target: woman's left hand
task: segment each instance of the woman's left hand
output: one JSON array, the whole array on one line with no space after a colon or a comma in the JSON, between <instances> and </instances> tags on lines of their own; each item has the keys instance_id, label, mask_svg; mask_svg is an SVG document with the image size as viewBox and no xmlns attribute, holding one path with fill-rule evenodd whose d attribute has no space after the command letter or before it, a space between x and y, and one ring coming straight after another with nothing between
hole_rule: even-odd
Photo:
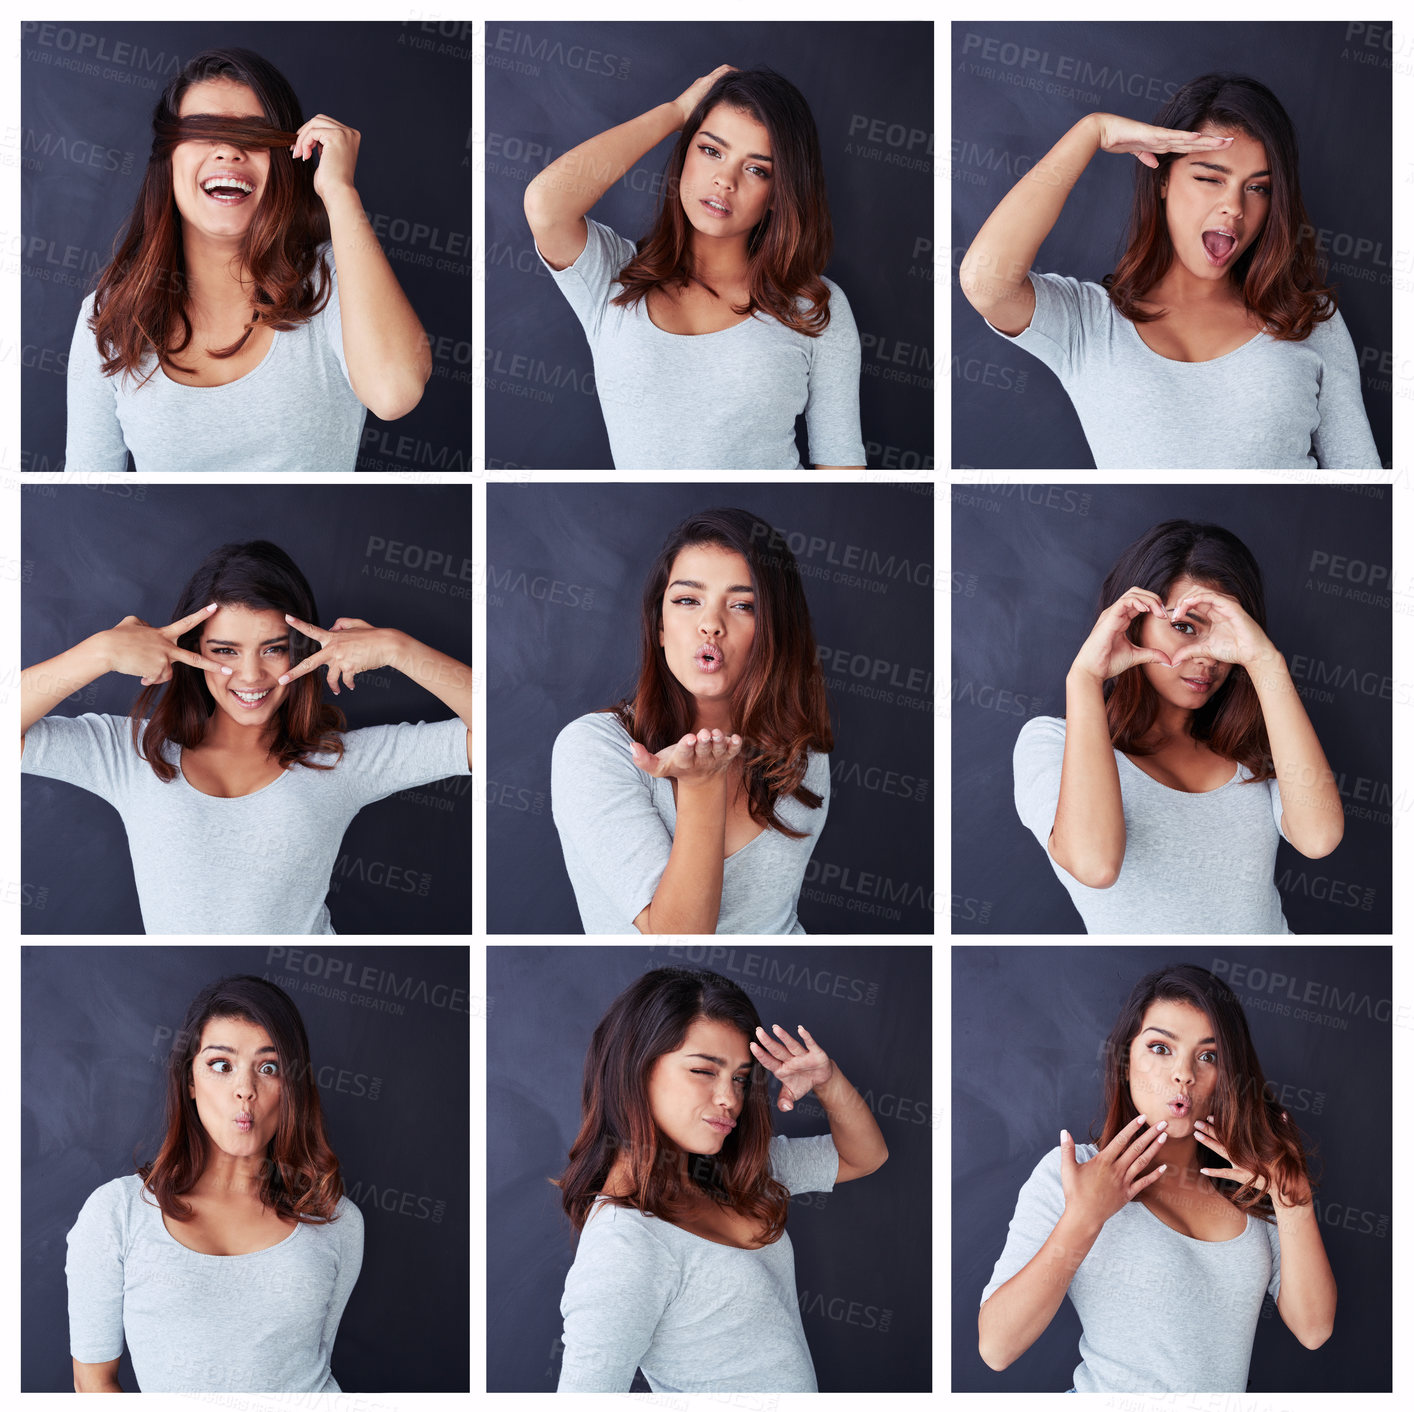
<instances>
[{"instance_id":1,"label":"woman's left hand","mask_svg":"<svg viewBox=\"0 0 1414 1412\"><path fill-rule=\"evenodd\" d=\"M1248 614L1236 598L1214 590L1198 588L1180 596L1172 606L1169 622L1180 623L1188 611L1195 610L1209 619L1206 630L1195 624L1194 639L1169 654L1171 663L1175 668L1187 660L1206 656L1222 662L1250 667L1266 661L1276 650L1264 631Z\"/></svg>"},{"instance_id":2,"label":"woman's left hand","mask_svg":"<svg viewBox=\"0 0 1414 1412\"><path fill-rule=\"evenodd\" d=\"M1200 1168L1201 1175L1252 1184L1260 1193L1267 1190L1267 1179L1235 1164L1225 1168ZM1214 1128L1214 1119L1210 1116L1206 1121L1197 1120L1194 1125L1199 1141L1231 1164L1232 1158ZM1291 1205L1309 1199L1309 1182L1305 1191L1298 1193L1280 1193L1280 1200L1283 1205ZM1290 1123L1287 1115L1283 1112L1282 1124ZM1278 1195L1274 1194L1273 1200L1278 1200Z\"/></svg>"},{"instance_id":3,"label":"woman's left hand","mask_svg":"<svg viewBox=\"0 0 1414 1412\"><path fill-rule=\"evenodd\" d=\"M328 684L333 694L340 695L340 683L352 691L356 674L393 664L399 636L395 630L375 628L362 619L340 617L327 631L286 613L285 621L301 633L320 644L321 650L306 658L278 679L283 686L323 666L328 666Z\"/></svg>"},{"instance_id":4,"label":"woman's left hand","mask_svg":"<svg viewBox=\"0 0 1414 1412\"><path fill-rule=\"evenodd\" d=\"M804 1041L798 1041L779 1025L774 1025L775 1038L762 1027L757 1028L758 1041L750 1041L750 1047L757 1060L781 1082L781 1091L776 1104L782 1112L787 1112L813 1088L821 1087L834 1076L835 1070L832 1062L802 1025L797 1027Z\"/></svg>"},{"instance_id":5,"label":"woman's left hand","mask_svg":"<svg viewBox=\"0 0 1414 1412\"><path fill-rule=\"evenodd\" d=\"M359 132L323 114L317 114L298 129L291 153L296 161L309 160L318 153L319 159L313 180L315 192L325 201L337 188L354 188L354 174L361 136Z\"/></svg>"}]
</instances>

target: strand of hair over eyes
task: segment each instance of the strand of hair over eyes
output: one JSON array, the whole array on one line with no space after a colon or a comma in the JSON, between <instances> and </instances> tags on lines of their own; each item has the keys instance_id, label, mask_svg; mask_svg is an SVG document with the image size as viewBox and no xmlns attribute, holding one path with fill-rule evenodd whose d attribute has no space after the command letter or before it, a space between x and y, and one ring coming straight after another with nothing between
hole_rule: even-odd
<instances>
[{"instance_id":1,"label":"strand of hair over eyes","mask_svg":"<svg viewBox=\"0 0 1414 1412\"><path fill-rule=\"evenodd\" d=\"M232 117L204 114L171 120L155 119L153 125L154 136L152 149L153 155L167 155L181 142L194 140L224 142L247 149L293 147L297 134L272 127L264 119L249 117Z\"/></svg>"}]
</instances>

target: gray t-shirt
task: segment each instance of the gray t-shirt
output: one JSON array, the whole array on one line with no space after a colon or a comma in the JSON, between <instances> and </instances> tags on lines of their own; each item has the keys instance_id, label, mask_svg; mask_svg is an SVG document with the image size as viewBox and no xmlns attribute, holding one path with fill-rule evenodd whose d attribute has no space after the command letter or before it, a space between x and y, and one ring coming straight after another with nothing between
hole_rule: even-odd
<instances>
[{"instance_id":1,"label":"gray t-shirt","mask_svg":"<svg viewBox=\"0 0 1414 1412\"><path fill-rule=\"evenodd\" d=\"M68 1236L67 1272L71 1357L83 1363L105 1363L121 1356L125 1339L141 1392L238 1393L340 1392L330 1368L336 1332L362 1263L364 1221L358 1206L340 1197L332 1223L301 1222L279 1244L246 1255L214 1256L190 1250L169 1233L153 1196L144 1197L141 1178L132 1174L106 1183L89 1196Z\"/></svg>"},{"instance_id":2,"label":"gray t-shirt","mask_svg":"<svg viewBox=\"0 0 1414 1412\"><path fill-rule=\"evenodd\" d=\"M389 794L467 772L466 725L460 720L368 727L343 733L344 756L332 770L295 765L266 787L238 798L215 798L192 787L181 774L164 784L134 749L128 718L89 713L75 718L48 715L26 733L21 766L25 772L68 782L99 795L120 812L127 834L146 934L333 934L325 897L345 830L359 809ZM180 766L180 749L169 743L165 758ZM329 762L331 755L313 755L315 761Z\"/></svg>"},{"instance_id":3,"label":"gray t-shirt","mask_svg":"<svg viewBox=\"0 0 1414 1412\"><path fill-rule=\"evenodd\" d=\"M1037 306L1028 329L1013 337L993 331L1037 357L1055 373L1072 400L1098 469L1380 469L1380 462L1363 406L1358 362L1340 313L1317 325L1305 341L1280 341L1263 332L1223 357L1193 364L1155 354L1098 283L1031 271Z\"/></svg>"},{"instance_id":4,"label":"gray t-shirt","mask_svg":"<svg viewBox=\"0 0 1414 1412\"><path fill-rule=\"evenodd\" d=\"M1047 851L1048 863L1067 890L1089 933L1289 933L1273 877L1283 809L1276 779L1251 784L1251 772L1238 764L1229 783L1205 793L1188 793L1160 783L1115 750L1126 833L1124 858L1118 880L1108 889L1088 888L1055 862L1047 846L1058 806L1066 722L1054 717L1034 717L1023 726L1014 749L1014 797L1018 815Z\"/></svg>"},{"instance_id":5,"label":"gray t-shirt","mask_svg":"<svg viewBox=\"0 0 1414 1412\"><path fill-rule=\"evenodd\" d=\"M561 1302L564 1353L558 1392L627 1392L639 1367L655 1393L752 1393L817 1392L816 1378L799 1311L792 1243L787 1233L770 1246L748 1250L715 1242L633 1209L597 1201L582 1232ZM801 1139L773 1136L770 1146L771 1175L793 1194L833 1190L839 1158L830 1134Z\"/></svg>"},{"instance_id":6,"label":"gray t-shirt","mask_svg":"<svg viewBox=\"0 0 1414 1412\"><path fill-rule=\"evenodd\" d=\"M603 712L582 716L565 727L554 742L551 769L551 806L585 933L638 935L633 920L652 901L670 855L677 818L671 780L651 777L633 764L629 735L614 714ZM795 912L805 870L827 815L830 787L828 755L810 751L803 785L823 799L815 810L786 795L777 801L776 811L783 822L806 836L797 839L768 828L725 859L717 934L804 934Z\"/></svg>"},{"instance_id":7,"label":"gray t-shirt","mask_svg":"<svg viewBox=\"0 0 1414 1412\"><path fill-rule=\"evenodd\" d=\"M1249 1215L1241 1235L1225 1241L1202 1241L1173 1230L1136 1199L1111 1217L1069 1283L1068 1293L1083 1326L1073 1384L1077 1392L1245 1392L1253 1341L1265 1294L1279 1295L1280 1247L1276 1226ZM1042 1158L1020 1191L1003 1250L982 1295L981 1304L1032 1260L1059 1221L1064 1205L1059 1145ZM1097 1146L1077 1143L1076 1160L1082 1163L1096 1156Z\"/></svg>"},{"instance_id":8,"label":"gray t-shirt","mask_svg":"<svg viewBox=\"0 0 1414 1412\"><path fill-rule=\"evenodd\" d=\"M96 339L88 324L95 296L84 299L72 341L67 372L67 434L65 470L72 472L123 472L129 450L138 472L354 472L366 411L350 385L343 346L338 290L336 280L327 306L310 320L289 332L275 332L263 361L236 381L213 387L191 387L168 378L159 366L141 386L139 380L155 367L155 357L145 360L138 375L103 376Z\"/></svg>"},{"instance_id":9,"label":"gray t-shirt","mask_svg":"<svg viewBox=\"0 0 1414 1412\"><path fill-rule=\"evenodd\" d=\"M558 271L546 266L585 329L593 357L596 385L616 469L801 469L795 437L795 417L805 414L811 462L820 466L864 466L865 457L859 421L860 339L843 291L828 279L830 324L818 338L796 333L763 311L725 330L696 336L675 335L659 329L648 316L646 299L627 309L609 303L622 289L617 276L636 252L630 240L588 218L586 247L572 265Z\"/></svg>"}]
</instances>

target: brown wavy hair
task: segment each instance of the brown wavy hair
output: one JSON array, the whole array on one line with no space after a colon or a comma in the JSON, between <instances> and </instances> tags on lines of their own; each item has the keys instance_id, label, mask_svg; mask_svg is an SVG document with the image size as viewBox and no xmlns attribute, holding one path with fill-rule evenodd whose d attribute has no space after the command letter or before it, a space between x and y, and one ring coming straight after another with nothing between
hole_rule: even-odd
<instances>
[{"instance_id":1,"label":"brown wavy hair","mask_svg":"<svg viewBox=\"0 0 1414 1412\"><path fill-rule=\"evenodd\" d=\"M1130 1096L1129 1053L1149 1006L1159 1000L1177 1001L1204 1013L1217 1043L1219 1073L1213 1104L1214 1124L1231 1158L1230 1163L1198 1139L1201 1167L1241 1166L1266 1182L1267 1191L1260 1191L1253 1181L1217 1178L1225 1184L1216 1189L1239 1210L1269 1221L1274 1218L1269 1190L1294 1191L1312 1178L1297 1130L1272 1093L1263 1073L1240 1000L1224 981L1198 965L1179 963L1158 968L1140 979L1126 1000L1105 1045L1104 1117L1098 1143L1103 1148L1139 1113Z\"/></svg>"},{"instance_id":2,"label":"brown wavy hair","mask_svg":"<svg viewBox=\"0 0 1414 1412\"><path fill-rule=\"evenodd\" d=\"M640 669L634 694L611 708L631 737L655 753L695 729L695 699L669 670L660 640L664 595L677 554L687 547L714 546L741 554L748 564L755 601L755 633L745 671L731 701L736 733L742 736L749 815L758 824L797 839L805 834L790 828L776 813L777 801L788 795L810 808L820 808L822 797L803 785L810 750L827 753L834 748L824 681L798 565L784 536L747 509L721 508L695 513L675 528L663 545L646 578L641 603Z\"/></svg>"},{"instance_id":3,"label":"brown wavy hair","mask_svg":"<svg viewBox=\"0 0 1414 1412\"><path fill-rule=\"evenodd\" d=\"M797 333L816 337L828 327L830 291L821 278L833 249L833 235L817 129L806 99L788 80L768 68L728 72L707 91L680 132L669 159L656 218L648 234L639 241L637 253L617 276L623 287L611 302L630 309L657 287L686 288L695 283L716 294L696 273L692 253L692 231L678 194L686 154L711 110L720 102L749 115L768 130L772 160L770 207L748 236L748 302L733 311L742 316L762 311Z\"/></svg>"},{"instance_id":4,"label":"brown wavy hair","mask_svg":"<svg viewBox=\"0 0 1414 1412\"><path fill-rule=\"evenodd\" d=\"M1240 74L1217 73L1201 76L1182 86L1153 119L1156 126L1192 132L1207 126L1239 131L1264 144L1269 169L1270 205L1262 233L1237 260L1229 274L1247 308L1263 320L1271 337L1295 342L1308 337L1316 324L1332 317L1338 307L1333 289L1325 283L1325 268L1301 194L1297 138L1293 123L1274 94L1260 82ZM1157 169L1136 162L1135 183L1125 252L1104 283L1116 308L1132 322L1148 322L1162 315L1144 310L1139 304L1166 273L1175 257L1168 231L1162 195L1171 166L1181 154L1159 153Z\"/></svg>"},{"instance_id":5,"label":"brown wavy hair","mask_svg":"<svg viewBox=\"0 0 1414 1412\"><path fill-rule=\"evenodd\" d=\"M165 1098L166 1133L156 1157L137 1168L146 1190L167 1217L177 1221L191 1220L194 1209L182 1198L198 1183L208 1159L210 1142L190 1092L192 1072L206 1024L214 1018L236 1018L264 1028L275 1047L280 1068L279 1121L261 1167L261 1202L285 1219L327 1222L336 1219L335 1209L344 1189L338 1161L328 1142L304 1024L294 1003L280 987L255 975L225 976L204 988L192 1001L168 1055Z\"/></svg>"},{"instance_id":6,"label":"brown wavy hair","mask_svg":"<svg viewBox=\"0 0 1414 1412\"><path fill-rule=\"evenodd\" d=\"M1101 613L1131 587L1141 587L1163 597L1178 579L1185 577L1235 597L1250 617L1265 630L1266 612L1262 573L1248 547L1235 535L1218 525L1175 519L1154 526L1125 549L1105 579L1100 595ZM1245 668L1232 663L1223 686L1190 716L1192 738L1206 742L1215 753L1247 767L1253 783L1276 777L1266 729L1256 690ZM1158 714L1158 697L1140 668L1133 668L1105 682L1104 691L1110 735L1114 748L1128 754L1145 755L1154 750L1144 742ZM1136 617L1127 631L1130 640L1138 644L1143 617Z\"/></svg>"},{"instance_id":7,"label":"brown wavy hair","mask_svg":"<svg viewBox=\"0 0 1414 1412\"><path fill-rule=\"evenodd\" d=\"M585 1060L582 1089L582 1120L564 1172L552 1183L560 1188L562 1206L576 1231L580 1231L619 1156L626 1157L632 1191L604 1200L668 1221L686 1214L701 1194L759 1221L762 1245L777 1241L785 1229L789 1191L770 1176L771 1109L765 1068L753 1061L741 1115L716 1155L690 1155L684 1169L682 1151L654 1124L647 1086L657 1058L680 1047L692 1022L700 1018L725 1022L751 1040L760 1021L751 999L736 983L712 971L666 966L644 973L615 999L595 1029Z\"/></svg>"},{"instance_id":8,"label":"brown wavy hair","mask_svg":"<svg viewBox=\"0 0 1414 1412\"><path fill-rule=\"evenodd\" d=\"M169 622L188 616L210 603L286 613L311 624L319 621L315 598L306 578L284 550L267 540L227 544L209 553L182 591ZM170 683L149 685L138 696L129 711L133 745L163 783L176 779L178 767L167 759L164 747L170 742L187 749L199 745L216 706L203 670L178 662L173 664ZM342 756L344 717L336 707L322 700L322 667L290 683L274 717L275 732L270 752L286 770L294 765L330 770ZM319 650L319 644L291 627L289 631L291 667ZM178 639L178 645L199 655L204 623L200 623ZM310 758L314 754L333 755L333 761L322 764Z\"/></svg>"},{"instance_id":9,"label":"brown wavy hair","mask_svg":"<svg viewBox=\"0 0 1414 1412\"><path fill-rule=\"evenodd\" d=\"M323 308L331 295L331 273L322 249L330 239L326 209L313 188L313 163L296 163L287 150L303 120L299 102L290 84L274 66L250 49L211 49L194 56L166 86L153 112L153 145L136 201L111 261L99 277L90 321L107 377L120 373L138 376L145 360L156 359L138 383L145 383L161 365L191 373L177 358L193 340L180 216L173 195L171 152L183 140L224 140L241 146L271 148L269 172L239 255L243 276L251 285L254 310L250 323L235 344L204 352L215 358L230 358L244 346L258 323L286 332L306 322ZM190 86L213 79L231 79L248 87L261 103L266 120L204 117L178 118L182 97Z\"/></svg>"}]
</instances>

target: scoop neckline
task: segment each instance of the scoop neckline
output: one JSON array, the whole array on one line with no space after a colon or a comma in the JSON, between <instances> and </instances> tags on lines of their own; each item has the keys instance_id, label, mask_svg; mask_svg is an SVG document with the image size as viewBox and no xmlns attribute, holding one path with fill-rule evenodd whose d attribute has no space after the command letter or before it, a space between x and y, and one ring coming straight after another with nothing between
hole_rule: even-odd
<instances>
[{"instance_id":1,"label":"scoop neckline","mask_svg":"<svg viewBox=\"0 0 1414 1412\"><path fill-rule=\"evenodd\" d=\"M1254 1218L1250 1214L1244 1213L1244 1228L1235 1235L1224 1240L1210 1241L1191 1236L1173 1227L1159 1217L1141 1201L1136 1201L1130 1204L1138 1205L1153 1220L1164 1229L1180 1239L1207 1246L1221 1246L1231 1244L1242 1239L1246 1236Z\"/></svg>"},{"instance_id":2,"label":"scoop neckline","mask_svg":"<svg viewBox=\"0 0 1414 1412\"><path fill-rule=\"evenodd\" d=\"M279 784L289 775L290 771L288 767L283 768L277 777L256 789L237 796L224 796L212 795L196 787L186 776L182 764L182 757L185 752L183 747L178 746L176 764L179 778L188 790L201 797L220 803L233 803L259 795Z\"/></svg>"},{"instance_id":3,"label":"scoop neckline","mask_svg":"<svg viewBox=\"0 0 1414 1412\"><path fill-rule=\"evenodd\" d=\"M244 1259L266 1255L285 1246L298 1235L304 1223L297 1220L293 1228L285 1237L271 1245L257 1250L226 1255L218 1255L196 1250L180 1241L167 1226L165 1214L159 1206L156 1210L157 1220L166 1238L174 1245L186 1253L203 1259L222 1260L233 1260Z\"/></svg>"},{"instance_id":4,"label":"scoop neckline","mask_svg":"<svg viewBox=\"0 0 1414 1412\"><path fill-rule=\"evenodd\" d=\"M1121 313L1120 315L1135 340L1146 354L1168 365L1177 367L1200 368L1213 366L1240 354L1266 335L1265 327L1254 333L1252 337L1236 347L1214 358L1195 361L1190 361L1171 358L1156 351L1142 338L1134 321Z\"/></svg>"},{"instance_id":5,"label":"scoop neckline","mask_svg":"<svg viewBox=\"0 0 1414 1412\"><path fill-rule=\"evenodd\" d=\"M256 376L272 358L281 334L280 330L272 330L271 342L266 352L257 364L239 377L229 382L214 385L198 386L182 383L167 376L159 358L156 371L168 385L183 392L202 393L213 393L237 386Z\"/></svg>"},{"instance_id":6,"label":"scoop neckline","mask_svg":"<svg viewBox=\"0 0 1414 1412\"><path fill-rule=\"evenodd\" d=\"M1199 791L1192 791L1180 789L1170 786L1155 778L1132 761L1125 752L1115 748L1114 754L1144 779L1155 786L1177 795L1193 798L1204 798L1220 792L1242 781L1241 766L1234 761L1234 774L1229 779L1209 790Z\"/></svg>"},{"instance_id":7,"label":"scoop neckline","mask_svg":"<svg viewBox=\"0 0 1414 1412\"><path fill-rule=\"evenodd\" d=\"M729 334L753 322L759 311L753 311L738 322L721 329L712 330L698 334L680 334L669 331L656 324L648 308L648 302L646 297L643 302L643 315L649 325L657 334L670 339L697 340L717 337L724 334Z\"/></svg>"},{"instance_id":8,"label":"scoop neckline","mask_svg":"<svg viewBox=\"0 0 1414 1412\"><path fill-rule=\"evenodd\" d=\"M756 1254L766 1250L786 1239L786 1235L783 1231L780 1240L764 1245L749 1247L740 1246L702 1236L662 1217L650 1216L634 1207L619 1207L618 1209L634 1211L645 1219L657 1220L685 1237L721 1248L747 1254ZM613 1206L611 1199L602 1191L593 1196L596 1203L603 1201Z\"/></svg>"}]
</instances>

